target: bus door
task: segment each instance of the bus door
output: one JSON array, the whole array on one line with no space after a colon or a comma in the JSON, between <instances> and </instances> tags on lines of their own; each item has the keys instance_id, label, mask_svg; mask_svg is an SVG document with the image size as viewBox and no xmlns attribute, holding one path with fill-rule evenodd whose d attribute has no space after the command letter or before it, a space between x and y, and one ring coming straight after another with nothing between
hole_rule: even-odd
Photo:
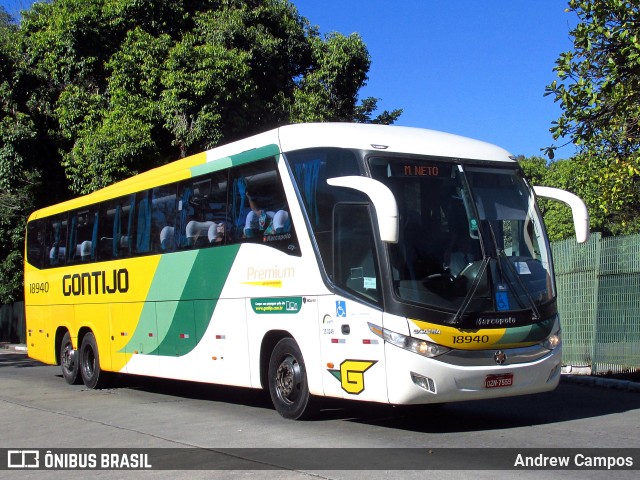
<instances>
[{"instance_id":1,"label":"bus door","mask_svg":"<svg viewBox=\"0 0 640 480\"><path fill-rule=\"evenodd\" d=\"M369 324L382 325L382 311L380 307L382 299L379 271L370 206L365 203L345 203L336 205L334 209L333 230L333 281L340 288L351 294L350 297L337 295L319 297L319 316L324 375L324 387L326 395L363 400L388 402L384 358L384 346L382 340L369 329Z\"/></svg>"}]
</instances>

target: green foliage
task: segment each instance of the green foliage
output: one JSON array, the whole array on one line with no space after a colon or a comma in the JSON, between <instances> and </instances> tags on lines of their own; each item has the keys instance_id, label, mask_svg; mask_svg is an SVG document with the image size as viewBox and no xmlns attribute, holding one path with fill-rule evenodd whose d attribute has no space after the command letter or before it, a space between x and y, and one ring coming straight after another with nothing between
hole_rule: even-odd
<instances>
[{"instance_id":1,"label":"green foliage","mask_svg":"<svg viewBox=\"0 0 640 480\"><path fill-rule=\"evenodd\" d=\"M27 64L41 89L34 102L49 121L72 192L86 193L175 158L185 156L237 138L286 123L330 120L393 123L402 111L396 110L371 119L377 104L368 99L358 107L358 92L365 83L370 62L365 44L356 33L347 37L336 33L323 40L290 3L280 0L242 1L235 0L190 2L171 0L144 2L132 0L62 0L36 5L26 15L21 28Z\"/></svg>"},{"instance_id":2,"label":"green foliage","mask_svg":"<svg viewBox=\"0 0 640 480\"><path fill-rule=\"evenodd\" d=\"M0 6L0 303L20 298L24 223L30 210L82 193L86 193L166 162L286 123L330 120L393 123L402 111L384 111L376 117L377 99L367 98L358 106L358 92L366 82L370 61L365 44L357 34L346 36L335 33L325 38L286 0L56 0L34 3L18 26Z\"/></svg>"},{"instance_id":3,"label":"green foliage","mask_svg":"<svg viewBox=\"0 0 640 480\"><path fill-rule=\"evenodd\" d=\"M36 137L36 128L31 116L21 108L22 98L19 93L21 82L18 65L20 56L18 47L15 40L18 30L4 9L0 7L0 303L7 303L20 299L22 295L22 256L23 234L27 215L33 207L33 187L38 178L38 173L30 169L27 157L28 147Z\"/></svg>"},{"instance_id":4,"label":"green foliage","mask_svg":"<svg viewBox=\"0 0 640 480\"><path fill-rule=\"evenodd\" d=\"M559 79L547 86L546 95L551 95L564 111L551 130L556 139L565 137L578 146L579 152L574 161L583 165L584 178L596 184L589 187L590 201L598 208L603 227L614 233L633 233L640 223L640 73L640 5L637 1L605 0L570 0L568 11L576 13L580 22L571 33L574 41L574 50L559 55L555 69Z\"/></svg>"},{"instance_id":5,"label":"green foliage","mask_svg":"<svg viewBox=\"0 0 640 480\"><path fill-rule=\"evenodd\" d=\"M559 188L574 193L584 200L589 212L591 230L601 232L605 235L619 235L632 233L639 226L637 222L630 222L623 225L620 221L620 215L608 215L599 207L603 194L601 182L598 178L599 170L593 170L589 163L577 156L570 159L550 162L541 157L517 158L530 184ZM539 202L551 241L561 240L575 235L571 211L569 207L560 202L542 199Z\"/></svg>"},{"instance_id":6,"label":"green foliage","mask_svg":"<svg viewBox=\"0 0 640 480\"><path fill-rule=\"evenodd\" d=\"M577 186L571 182L571 177L564 174L571 170L575 165L569 160L562 160L551 163L540 157L532 157L528 158L518 157L518 161L531 185L538 186L546 186L564 189L579 194L575 191ZM569 207L562 203L555 201L540 199L539 204L549 236L552 241L565 239L575 235L571 211Z\"/></svg>"},{"instance_id":7,"label":"green foliage","mask_svg":"<svg viewBox=\"0 0 640 480\"><path fill-rule=\"evenodd\" d=\"M354 121L361 123L366 123L390 125L394 123L404 111L401 109L395 109L391 111L385 110L376 117L372 118L373 113L378 109L378 98L368 97L362 100L361 104L355 107L354 116Z\"/></svg>"},{"instance_id":8,"label":"green foliage","mask_svg":"<svg viewBox=\"0 0 640 480\"><path fill-rule=\"evenodd\" d=\"M318 38L313 38L312 45L313 60L309 70L299 83L299 87L294 91L294 103L292 107L292 121L297 122L315 122L352 120L354 116L357 93L359 89L365 82L367 78L366 74L370 65L370 60L364 43L358 34L352 34L347 37L333 32L324 43Z\"/></svg>"}]
</instances>

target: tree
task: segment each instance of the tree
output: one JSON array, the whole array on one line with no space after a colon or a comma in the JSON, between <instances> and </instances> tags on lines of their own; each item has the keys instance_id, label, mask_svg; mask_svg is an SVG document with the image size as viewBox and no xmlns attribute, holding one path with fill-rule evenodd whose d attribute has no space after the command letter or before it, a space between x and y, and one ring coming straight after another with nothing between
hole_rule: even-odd
<instances>
[{"instance_id":1,"label":"tree","mask_svg":"<svg viewBox=\"0 0 640 480\"><path fill-rule=\"evenodd\" d=\"M57 0L36 3L24 13L19 27L0 7L0 303L19 299L24 225L29 211L76 194L87 193L137 173L205 149L287 123L330 120L393 123L402 111L385 111L374 118L378 100L370 97L358 105L358 92L366 82L370 61L366 46L357 34L346 36L336 33L324 38L287 0L159 0L151 2L136 0Z\"/></svg>"},{"instance_id":2,"label":"tree","mask_svg":"<svg viewBox=\"0 0 640 480\"><path fill-rule=\"evenodd\" d=\"M21 298L22 249L26 219L30 210L34 208L34 191L38 184L39 175L35 169L29 167L27 157L28 147L37 136L34 121L21 107L22 99L19 94L21 78L18 65L19 50L14 40L18 29L4 8L0 6L0 280L0 303L9 303Z\"/></svg>"},{"instance_id":3,"label":"tree","mask_svg":"<svg viewBox=\"0 0 640 480\"><path fill-rule=\"evenodd\" d=\"M531 184L559 188L573 193L579 196L586 204L589 212L591 230L601 232L606 235L615 235L625 233L624 226L617 222L615 218L604 213L600 206L600 200L602 196L601 185L589 165L575 158L549 161L541 157L527 157L519 156L518 161L530 183ZM545 222L549 236L552 241L565 239L575 235L571 210L568 206L560 202L540 198L539 203Z\"/></svg>"},{"instance_id":4,"label":"tree","mask_svg":"<svg viewBox=\"0 0 640 480\"><path fill-rule=\"evenodd\" d=\"M561 160L552 163L541 157L532 157L526 158L520 155L517 159L531 185L546 186L565 189L571 191L575 191L575 185L567 185L563 180L567 178L557 172L566 170L565 166L569 165L567 161ZM561 203L540 198L539 204L549 236L552 241L568 238L575 234L573 227L571 211L569 207Z\"/></svg>"},{"instance_id":5,"label":"tree","mask_svg":"<svg viewBox=\"0 0 640 480\"><path fill-rule=\"evenodd\" d=\"M174 159L282 124L309 121L361 121L393 123L402 111L386 111L372 119L377 100L367 99L358 107L358 92L366 82L370 61L366 46L357 34L346 36L335 33L323 39L291 3L281 0L234 0L187 2L176 0L142 2L131 0L58 0L48 4L35 4L21 24L29 66L43 85L38 99L53 125L60 125L57 141L62 163L74 193L85 193Z\"/></svg>"},{"instance_id":6,"label":"tree","mask_svg":"<svg viewBox=\"0 0 640 480\"><path fill-rule=\"evenodd\" d=\"M574 161L582 165L584 178L594 182L592 201L599 208L599 214L611 232L628 233L640 231L640 2L616 0L570 0L568 11L578 14L579 23L571 33L574 43L574 50L561 54L554 67L560 80L553 81L546 89L546 95L552 95L555 101L560 103L563 113L551 130L555 139L566 138L579 148ZM552 154L556 146L547 149Z\"/></svg>"}]
</instances>

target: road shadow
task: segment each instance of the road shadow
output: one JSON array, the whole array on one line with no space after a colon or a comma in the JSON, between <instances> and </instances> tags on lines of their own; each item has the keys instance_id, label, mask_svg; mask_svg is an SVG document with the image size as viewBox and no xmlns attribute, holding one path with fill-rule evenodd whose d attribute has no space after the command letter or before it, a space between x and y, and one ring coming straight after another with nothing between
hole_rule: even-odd
<instances>
[{"instance_id":1,"label":"road shadow","mask_svg":"<svg viewBox=\"0 0 640 480\"><path fill-rule=\"evenodd\" d=\"M24 368L31 367L42 366L45 365L36 360L31 359L25 353L11 352L4 353L0 353L0 368L14 367L15 368Z\"/></svg>"},{"instance_id":2,"label":"road shadow","mask_svg":"<svg viewBox=\"0 0 640 480\"><path fill-rule=\"evenodd\" d=\"M195 400L204 400L243 405L256 408L273 409L268 392L262 390L185 381L133 375L116 375L109 383L109 388L124 388L148 392L155 394L166 395Z\"/></svg>"},{"instance_id":3,"label":"road shadow","mask_svg":"<svg viewBox=\"0 0 640 480\"><path fill-rule=\"evenodd\" d=\"M508 429L559 423L575 420L611 415L636 410L640 413L640 393L566 383L562 381L556 391L532 395L486 400L452 403L434 409L428 405L396 408L397 413L386 417L362 415L348 420L354 422L423 433L467 432Z\"/></svg>"}]
</instances>

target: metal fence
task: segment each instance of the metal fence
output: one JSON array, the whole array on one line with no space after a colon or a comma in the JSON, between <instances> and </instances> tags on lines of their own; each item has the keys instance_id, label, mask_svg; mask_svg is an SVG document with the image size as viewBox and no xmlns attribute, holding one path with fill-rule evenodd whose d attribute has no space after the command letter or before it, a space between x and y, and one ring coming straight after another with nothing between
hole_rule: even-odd
<instances>
[{"instance_id":1,"label":"metal fence","mask_svg":"<svg viewBox=\"0 0 640 480\"><path fill-rule=\"evenodd\" d=\"M572 239L552 244L558 292L558 305L563 326L564 360L565 365L590 367L593 374L612 372L619 373L640 370L640 235L603 238L595 232L587 244L579 245Z\"/></svg>"},{"instance_id":2,"label":"metal fence","mask_svg":"<svg viewBox=\"0 0 640 480\"><path fill-rule=\"evenodd\" d=\"M26 340L26 333L24 309L24 301L20 301L12 304L0 305L0 342L20 343L24 344Z\"/></svg>"}]
</instances>

